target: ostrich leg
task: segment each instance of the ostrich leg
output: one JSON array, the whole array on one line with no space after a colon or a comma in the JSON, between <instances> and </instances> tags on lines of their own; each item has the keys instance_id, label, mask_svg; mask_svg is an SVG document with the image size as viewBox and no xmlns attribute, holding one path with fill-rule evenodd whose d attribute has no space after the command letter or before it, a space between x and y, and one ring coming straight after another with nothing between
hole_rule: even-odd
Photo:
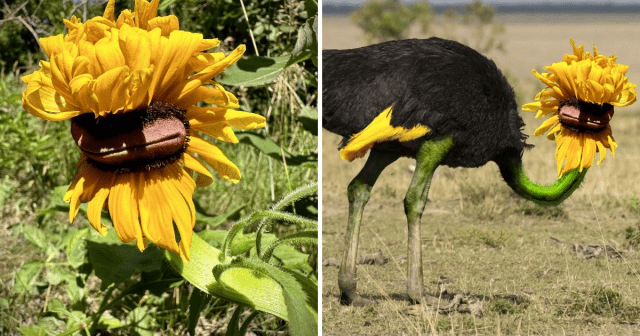
<instances>
[{"instance_id":1,"label":"ostrich leg","mask_svg":"<svg viewBox=\"0 0 640 336\"><path fill-rule=\"evenodd\" d=\"M416 169L410 186L405 197L404 204L408 227L408 241L407 264L408 269L407 290L410 300L416 302L420 302L422 298L423 278L421 248L421 238L420 231L421 219L426 203L432 177L436 169L445 158L453 146L453 141L451 136L435 140L430 140L424 143L419 150L416 159Z\"/></svg>"},{"instance_id":2,"label":"ostrich leg","mask_svg":"<svg viewBox=\"0 0 640 336\"><path fill-rule=\"evenodd\" d=\"M397 160L399 156L393 153L379 151L374 148L371 151L364 167L350 183L348 187L349 210L348 225L345 240L345 247L338 277L338 281L341 294L340 303L346 305L352 304L355 306L361 306L372 302L363 298L358 295L356 291L357 284L356 273L356 265L360 225L364 208L369 199L371 190L381 172L390 164Z\"/></svg>"}]
</instances>

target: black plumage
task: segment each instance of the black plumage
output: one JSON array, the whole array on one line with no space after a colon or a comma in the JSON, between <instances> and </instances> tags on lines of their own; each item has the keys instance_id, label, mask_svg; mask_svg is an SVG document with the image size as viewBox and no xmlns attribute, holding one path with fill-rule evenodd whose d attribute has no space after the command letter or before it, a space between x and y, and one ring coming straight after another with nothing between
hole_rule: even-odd
<instances>
[{"instance_id":1,"label":"black plumage","mask_svg":"<svg viewBox=\"0 0 640 336\"><path fill-rule=\"evenodd\" d=\"M400 153L404 156L415 157L417 149L423 141L452 134L455 145L442 164L454 167L478 167L492 160L498 160L506 151L522 153L526 145L526 136L520 131L524 124L518 113L513 90L494 62L472 49L457 42L436 38L391 41L356 49L340 50L323 50L323 128L347 138L362 130L387 107L393 106L391 125L409 129L419 124L427 126L432 130L422 138L407 142L392 141L376 143L375 149Z\"/></svg>"}]
</instances>

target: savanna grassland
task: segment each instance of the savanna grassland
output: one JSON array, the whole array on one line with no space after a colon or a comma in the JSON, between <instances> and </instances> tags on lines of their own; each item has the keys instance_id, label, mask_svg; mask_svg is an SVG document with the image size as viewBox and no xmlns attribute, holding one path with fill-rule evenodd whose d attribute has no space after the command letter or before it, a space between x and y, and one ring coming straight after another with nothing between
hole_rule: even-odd
<instances>
[{"instance_id":1,"label":"savanna grassland","mask_svg":"<svg viewBox=\"0 0 640 336\"><path fill-rule=\"evenodd\" d=\"M406 290L406 222L402 201L412 176L410 159L402 159L388 167L377 182L364 214L359 251L361 255L381 251L390 261L383 265L358 265L358 293L379 302L363 308L339 305L338 267L323 266L323 332L328 335L357 334L640 334L640 252L634 239L640 225L640 102L625 108L617 108L611 124L618 147L615 158L608 153L605 162L591 168L582 187L559 207L541 207L517 197L502 180L494 162L476 169L440 167L436 172L422 221L423 259L426 291L433 295L440 293L477 295L482 301L482 317L459 313L443 315L428 311L415 315L407 314L408 302L400 298ZM570 37L590 51L594 42L602 54L617 54L619 63L630 65L627 76L636 84L640 83L640 20L635 16L551 15L498 15L505 26L505 52L493 51L488 54L504 72L516 91L520 105L531 101L542 86L531 74L531 68L541 72L544 66L561 60L563 55L571 52ZM341 138L323 131L323 259L341 258L348 211L347 186L365 162L361 159L351 163L340 160L337 148ZM520 112L526 124L524 131L535 148L524 153L524 166L532 181L551 184L556 178L555 143L543 137L531 137L541 122L529 112ZM322 49L362 47L366 42L361 31L346 16L324 16L322 28ZM569 243L590 244L608 244L624 252L621 258L580 259L570 244L556 243L551 236ZM464 29L444 31L435 24L433 35L444 37L464 36ZM452 280L437 284L441 276ZM410 37L421 37L416 31Z\"/></svg>"}]
</instances>

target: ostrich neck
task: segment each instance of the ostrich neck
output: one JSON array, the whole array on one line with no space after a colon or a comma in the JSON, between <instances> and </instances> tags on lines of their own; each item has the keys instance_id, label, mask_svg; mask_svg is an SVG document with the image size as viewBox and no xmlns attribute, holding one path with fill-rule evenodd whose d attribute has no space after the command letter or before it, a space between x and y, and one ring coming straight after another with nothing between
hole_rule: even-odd
<instances>
[{"instance_id":1,"label":"ostrich neck","mask_svg":"<svg viewBox=\"0 0 640 336\"><path fill-rule=\"evenodd\" d=\"M517 194L524 198L541 205L558 205L571 195L577 189L584 179L588 168L583 168L581 172L577 168L566 173L554 183L550 185L541 185L531 182L527 176L522 165L522 161L519 153L514 153L496 162L505 181Z\"/></svg>"}]
</instances>

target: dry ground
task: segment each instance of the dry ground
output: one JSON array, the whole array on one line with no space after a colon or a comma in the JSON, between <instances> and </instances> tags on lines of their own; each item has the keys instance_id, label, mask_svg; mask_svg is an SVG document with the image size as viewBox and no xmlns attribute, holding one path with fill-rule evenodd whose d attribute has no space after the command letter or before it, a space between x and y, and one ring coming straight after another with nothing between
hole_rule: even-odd
<instances>
[{"instance_id":1,"label":"dry ground","mask_svg":"<svg viewBox=\"0 0 640 336\"><path fill-rule=\"evenodd\" d=\"M404 314L408 303L399 297L405 290L406 266L400 256L406 252L406 226L402 201L412 175L409 169L412 160L403 159L388 167L374 188L364 216L360 244L360 254L380 251L391 260L385 265L359 265L359 293L380 302L373 306L362 308L340 306L338 300L337 267L323 267L323 334L419 334L432 333L471 334L640 334L640 275L640 253L625 243L625 229L640 224L637 199L640 195L640 102L630 107L618 109L611 123L618 146L615 159L608 155L604 163L591 169L582 188L556 209L540 207L517 198L501 179L496 165L492 163L477 169L439 168L433 181L423 221L423 264L427 289L432 294L444 289L449 293L470 293L484 296L483 317L457 313L447 315L427 314L416 316ZM524 103L531 101L536 91L542 88L531 75L531 68L543 71L542 66L561 60L563 54L571 51L569 37L590 49L593 42L604 55L617 54L619 63L631 65L628 75L632 82L640 83L640 20L631 16L555 16L501 16L506 25L506 54L493 53L489 55L508 76ZM346 186L366 161L360 159L352 163L340 161L337 149L340 138L324 130L323 135L323 259L341 257L347 214ZM538 183L551 183L555 178L554 143L541 136L528 139L536 148L525 153L524 162L530 178ZM362 34L346 17L324 17L322 24L322 45L323 49L357 47L366 44ZM603 258L580 260L570 246L552 242L550 236L578 243L607 243L625 250L624 257L619 259ZM525 134L531 134L540 123L527 112L521 112L526 123ZM435 283L441 275L454 281L440 286Z\"/></svg>"}]
</instances>

